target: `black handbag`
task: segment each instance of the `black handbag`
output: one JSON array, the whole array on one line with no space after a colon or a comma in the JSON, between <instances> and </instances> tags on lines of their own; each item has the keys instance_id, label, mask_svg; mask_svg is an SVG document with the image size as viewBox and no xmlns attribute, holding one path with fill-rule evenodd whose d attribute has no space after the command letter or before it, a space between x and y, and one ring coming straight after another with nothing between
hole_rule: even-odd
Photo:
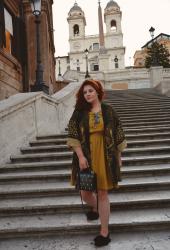
<instances>
[{"instance_id":1,"label":"black handbag","mask_svg":"<svg viewBox=\"0 0 170 250\"><path fill-rule=\"evenodd\" d=\"M80 193L81 200L82 206L83 209L83 201L81 193L81 191L87 191L96 192L97 200L97 212L98 210L98 200L97 183L97 176L95 172L89 167L81 171L80 168L77 173L76 184L76 189L78 189Z\"/></svg>"},{"instance_id":2,"label":"black handbag","mask_svg":"<svg viewBox=\"0 0 170 250\"><path fill-rule=\"evenodd\" d=\"M89 168L87 168L83 170L78 170L77 176L76 187L79 190L89 191L93 192L97 191L97 178L96 174L92 169L88 167Z\"/></svg>"}]
</instances>

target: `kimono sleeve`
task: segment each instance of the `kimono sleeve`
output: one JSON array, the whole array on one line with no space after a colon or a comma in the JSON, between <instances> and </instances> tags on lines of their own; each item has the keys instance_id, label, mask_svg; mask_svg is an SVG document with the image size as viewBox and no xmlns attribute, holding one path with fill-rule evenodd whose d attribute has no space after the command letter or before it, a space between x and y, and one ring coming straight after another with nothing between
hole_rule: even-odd
<instances>
[{"instance_id":1,"label":"kimono sleeve","mask_svg":"<svg viewBox=\"0 0 170 250\"><path fill-rule=\"evenodd\" d=\"M116 147L118 150L118 151L122 152L127 146L127 142L126 140L124 131L122 125L121 121L117 113L115 113L117 112L113 110L114 123L115 139L115 143Z\"/></svg>"},{"instance_id":2,"label":"kimono sleeve","mask_svg":"<svg viewBox=\"0 0 170 250\"><path fill-rule=\"evenodd\" d=\"M67 145L71 148L72 148L76 147L81 146L80 141L79 123L79 112L78 110L74 110L74 111L69 121L68 128L68 132Z\"/></svg>"}]
</instances>

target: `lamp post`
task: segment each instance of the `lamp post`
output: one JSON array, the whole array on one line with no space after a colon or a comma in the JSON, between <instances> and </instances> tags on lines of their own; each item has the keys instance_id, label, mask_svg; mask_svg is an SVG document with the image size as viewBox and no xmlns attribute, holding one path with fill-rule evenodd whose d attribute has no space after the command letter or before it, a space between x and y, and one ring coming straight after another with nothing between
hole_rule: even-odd
<instances>
[{"instance_id":1,"label":"lamp post","mask_svg":"<svg viewBox=\"0 0 170 250\"><path fill-rule=\"evenodd\" d=\"M58 59L59 71L58 76L61 76L61 66L60 57L58 57Z\"/></svg>"},{"instance_id":2,"label":"lamp post","mask_svg":"<svg viewBox=\"0 0 170 250\"><path fill-rule=\"evenodd\" d=\"M154 32L155 30L152 26L149 30L150 34L152 38L152 44L153 52L153 56L151 64L151 66L157 66L158 64L157 65L157 60L154 46Z\"/></svg>"},{"instance_id":3,"label":"lamp post","mask_svg":"<svg viewBox=\"0 0 170 250\"><path fill-rule=\"evenodd\" d=\"M58 82L60 82L64 80L61 73L61 63L60 59L61 59L58 55L58 79L57 77Z\"/></svg>"},{"instance_id":4,"label":"lamp post","mask_svg":"<svg viewBox=\"0 0 170 250\"><path fill-rule=\"evenodd\" d=\"M30 0L32 12L35 17L36 31L36 58L37 62L36 71L36 80L34 85L32 86L31 91L35 92L38 91L43 91L48 94L49 92L49 88L45 83L43 80L43 66L41 62L40 44L40 30L39 26L40 26L41 4L41 0Z\"/></svg>"},{"instance_id":5,"label":"lamp post","mask_svg":"<svg viewBox=\"0 0 170 250\"><path fill-rule=\"evenodd\" d=\"M152 26L149 30L150 34L153 40L154 36L154 32L155 30Z\"/></svg>"},{"instance_id":6,"label":"lamp post","mask_svg":"<svg viewBox=\"0 0 170 250\"><path fill-rule=\"evenodd\" d=\"M86 64L86 71L85 78L89 78L90 76L88 70L88 54L89 52L87 48L86 49L84 52L85 52Z\"/></svg>"}]
</instances>

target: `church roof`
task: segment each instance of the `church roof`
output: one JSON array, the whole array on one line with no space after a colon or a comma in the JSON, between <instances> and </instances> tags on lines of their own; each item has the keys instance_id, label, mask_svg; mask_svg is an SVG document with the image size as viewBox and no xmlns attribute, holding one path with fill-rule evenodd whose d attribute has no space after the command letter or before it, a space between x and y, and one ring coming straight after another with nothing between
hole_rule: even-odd
<instances>
[{"instance_id":1,"label":"church roof","mask_svg":"<svg viewBox=\"0 0 170 250\"><path fill-rule=\"evenodd\" d=\"M114 7L113 6L119 7L119 6L115 1L111 0L107 3L106 8Z\"/></svg>"},{"instance_id":2,"label":"church roof","mask_svg":"<svg viewBox=\"0 0 170 250\"><path fill-rule=\"evenodd\" d=\"M70 9L69 14L71 12L78 11L83 12L81 8L78 6L77 2L75 2L73 7Z\"/></svg>"}]
</instances>

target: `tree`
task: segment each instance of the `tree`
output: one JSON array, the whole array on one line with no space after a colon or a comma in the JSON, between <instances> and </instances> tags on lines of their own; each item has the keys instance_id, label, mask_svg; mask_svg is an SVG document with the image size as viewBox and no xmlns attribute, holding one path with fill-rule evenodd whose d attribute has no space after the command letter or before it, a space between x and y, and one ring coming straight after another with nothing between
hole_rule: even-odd
<instances>
[{"instance_id":1,"label":"tree","mask_svg":"<svg viewBox=\"0 0 170 250\"><path fill-rule=\"evenodd\" d=\"M157 43L159 42L154 42L151 46L147 51L147 55L145 59L145 66L146 68L150 68L152 66L162 66L166 68L170 67L170 55L168 49L162 44Z\"/></svg>"}]
</instances>

